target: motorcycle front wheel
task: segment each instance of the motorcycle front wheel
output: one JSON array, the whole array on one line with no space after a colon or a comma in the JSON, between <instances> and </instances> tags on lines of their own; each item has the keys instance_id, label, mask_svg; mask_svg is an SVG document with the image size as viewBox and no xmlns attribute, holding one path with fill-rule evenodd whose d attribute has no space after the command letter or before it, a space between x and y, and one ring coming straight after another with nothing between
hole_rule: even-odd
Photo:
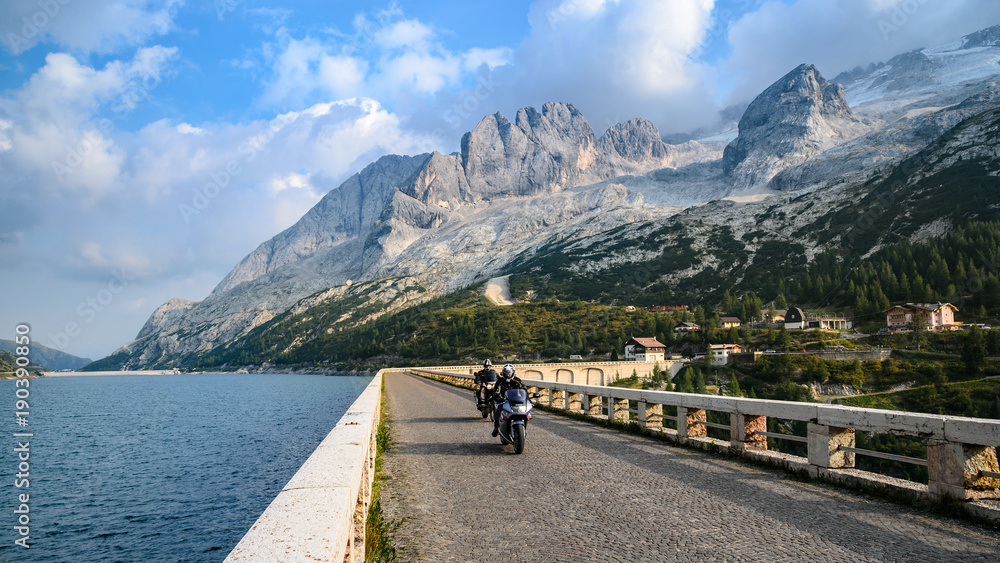
<instances>
[{"instance_id":1,"label":"motorcycle front wheel","mask_svg":"<svg viewBox=\"0 0 1000 563\"><path fill-rule=\"evenodd\" d=\"M512 435L514 450L514 454L521 454L523 451L525 443L525 427L521 424L516 424L512 430Z\"/></svg>"}]
</instances>

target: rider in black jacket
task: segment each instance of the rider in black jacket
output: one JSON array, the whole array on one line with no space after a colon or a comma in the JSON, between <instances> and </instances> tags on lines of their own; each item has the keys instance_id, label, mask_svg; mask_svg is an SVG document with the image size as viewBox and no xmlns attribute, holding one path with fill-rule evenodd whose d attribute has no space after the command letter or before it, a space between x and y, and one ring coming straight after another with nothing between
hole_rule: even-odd
<instances>
[{"instance_id":1,"label":"rider in black jacket","mask_svg":"<svg viewBox=\"0 0 1000 563\"><path fill-rule=\"evenodd\" d=\"M474 381L477 385L475 393L478 408L487 398L487 397L480 395L480 388L479 384L483 382L485 376L491 373L496 377L496 373L492 367L492 363L490 359L485 359L483 363L483 369L474 373Z\"/></svg>"},{"instance_id":2,"label":"rider in black jacket","mask_svg":"<svg viewBox=\"0 0 1000 563\"><path fill-rule=\"evenodd\" d=\"M515 370L511 364L505 364L501 371L497 386L494 391L500 395L500 397L505 397L507 389L525 389L523 383L515 374ZM503 399L498 401L497 409L494 415L494 429L492 433L493 438L497 436L499 432L500 411L503 403Z\"/></svg>"}]
</instances>

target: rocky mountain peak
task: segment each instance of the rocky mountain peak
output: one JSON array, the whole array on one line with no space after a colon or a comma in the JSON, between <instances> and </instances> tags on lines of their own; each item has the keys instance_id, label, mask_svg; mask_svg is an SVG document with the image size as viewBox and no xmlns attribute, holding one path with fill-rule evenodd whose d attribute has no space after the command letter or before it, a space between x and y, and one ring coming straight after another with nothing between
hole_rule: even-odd
<instances>
[{"instance_id":1,"label":"rocky mountain peak","mask_svg":"<svg viewBox=\"0 0 1000 563\"><path fill-rule=\"evenodd\" d=\"M843 86L828 82L814 65L802 64L774 83L750 103L739 122L739 136L725 148L723 160L724 173L732 177L735 190L745 189L768 182L781 170L804 161L828 148L864 133L868 128L866 122L854 116L844 96Z\"/></svg>"},{"instance_id":2,"label":"rocky mountain peak","mask_svg":"<svg viewBox=\"0 0 1000 563\"><path fill-rule=\"evenodd\" d=\"M967 49L979 47L993 47L1000 46L1000 25L996 25L978 31L963 37L963 43L962 48Z\"/></svg>"},{"instance_id":3,"label":"rocky mountain peak","mask_svg":"<svg viewBox=\"0 0 1000 563\"><path fill-rule=\"evenodd\" d=\"M667 144L662 141L658 128L646 119L635 118L628 121L614 125L606 131L599 141L602 152L619 156L631 160L660 159L667 158L670 153Z\"/></svg>"},{"instance_id":4,"label":"rocky mountain peak","mask_svg":"<svg viewBox=\"0 0 1000 563\"><path fill-rule=\"evenodd\" d=\"M514 123L499 113L488 116L462 138L461 161L469 187L477 197L488 199L501 195L532 195L569 187L589 177L588 171L596 161L596 145L594 132L584 116L572 104L558 103L545 103L540 111L532 107L522 108L517 112Z\"/></svg>"},{"instance_id":5,"label":"rocky mountain peak","mask_svg":"<svg viewBox=\"0 0 1000 563\"><path fill-rule=\"evenodd\" d=\"M884 84L888 92L897 92L906 90L930 79L933 72L942 66L931 59L921 50L915 50L891 58L886 64L888 71L876 77L873 81L871 87L875 88Z\"/></svg>"},{"instance_id":6,"label":"rocky mountain peak","mask_svg":"<svg viewBox=\"0 0 1000 563\"><path fill-rule=\"evenodd\" d=\"M179 298L173 298L158 307L144 325L141 329L136 338L137 340L155 333L160 329L181 316L199 303Z\"/></svg>"}]
</instances>

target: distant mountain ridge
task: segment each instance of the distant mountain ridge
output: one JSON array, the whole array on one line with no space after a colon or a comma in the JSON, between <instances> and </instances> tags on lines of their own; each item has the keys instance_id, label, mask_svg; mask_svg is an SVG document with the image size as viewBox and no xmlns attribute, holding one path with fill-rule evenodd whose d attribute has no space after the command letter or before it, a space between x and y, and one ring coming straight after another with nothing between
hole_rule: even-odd
<instances>
[{"instance_id":1,"label":"distant mountain ridge","mask_svg":"<svg viewBox=\"0 0 1000 563\"><path fill-rule=\"evenodd\" d=\"M92 362L92 359L75 356L55 349L47 347L37 343L30 344L30 359L33 364L37 364L45 367L51 370L76 370ZM14 341L6 340L0 340L0 350L7 352L14 353L17 345Z\"/></svg>"},{"instance_id":2,"label":"distant mountain ridge","mask_svg":"<svg viewBox=\"0 0 1000 563\"><path fill-rule=\"evenodd\" d=\"M848 88L826 81L814 66L803 64L782 77L750 103L739 122L739 134L731 143L666 144L653 124L638 118L613 126L599 138L573 104L547 103L541 109L521 108L513 121L498 113L488 116L462 138L460 153L382 157L331 191L293 226L263 244L241 261L203 302L171 300L156 311L133 342L116 351L113 364L128 368L176 366L263 327L288 311L305 311L321 302L353 303L326 330L361 322L505 272L507 268L560 241L584 241L626 225L684 221L684 216L719 208L705 203L724 198L754 198L797 189L828 208L860 195L844 186L859 186L882 170L912 156L963 120L995 106L996 76L963 69L973 80L946 84L936 94L927 77L951 76L942 49L902 55L879 67L856 71ZM1000 56L1000 47L982 46L960 62ZM863 112L847 104L853 97L863 100ZM609 257L591 268L609 267L617 259ZM737 214L728 219L733 226L748 219Z\"/></svg>"}]
</instances>

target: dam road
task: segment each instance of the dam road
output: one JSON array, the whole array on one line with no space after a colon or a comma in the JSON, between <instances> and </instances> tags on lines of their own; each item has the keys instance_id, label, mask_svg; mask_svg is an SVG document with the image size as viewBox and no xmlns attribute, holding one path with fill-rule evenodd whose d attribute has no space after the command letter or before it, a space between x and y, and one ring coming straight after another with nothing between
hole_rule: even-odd
<instances>
[{"instance_id":1,"label":"dam road","mask_svg":"<svg viewBox=\"0 0 1000 563\"><path fill-rule=\"evenodd\" d=\"M388 520L403 521L393 535L401 561L705 561L1000 562L1000 534L962 520L953 520L828 485L797 480L790 474L582 422L536 409L528 430L525 452L520 456L491 436L492 423L479 417L469 391L404 373L385 374L386 404L392 425L392 445L384 456L382 502Z\"/></svg>"}]
</instances>

